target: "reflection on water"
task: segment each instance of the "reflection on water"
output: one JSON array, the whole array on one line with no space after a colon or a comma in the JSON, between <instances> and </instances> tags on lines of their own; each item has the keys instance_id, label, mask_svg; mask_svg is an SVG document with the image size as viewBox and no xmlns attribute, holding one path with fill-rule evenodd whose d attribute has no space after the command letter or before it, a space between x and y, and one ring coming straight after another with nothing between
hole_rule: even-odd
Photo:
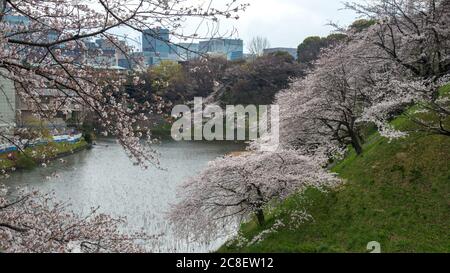
<instances>
[{"instance_id":1,"label":"reflection on water","mask_svg":"<svg viewBox=\"0 0 450 273\"><path fill-rule=\"evenodd\" d=\"M54 191L58 199L71 203L74 211L86 213L93 207L100 206L100 211L117 216L126 216L128 221L127 230L138 230L143 228L151 234L164 234L156 241L151 243L151 252L204 252L212 250L221 245L222 241L212 242L201 245L174 238L171 234L165 215L171 204L175 203L177 187L187 178L194 175L203 169L209 161L230 152L244 149L242 144L206 142L168 142L158 145L157 149L161 155L161 167L166 170L157 170L153 169L145 170L132 164L120 146L113 140L102 140L93 149L80 152L66 158L67 163L54 162L49 167L14 173L5 183L11 187L24 186L46 192ZM47 178L57 171L57 177Z\"/></svg>"}]
</instances>

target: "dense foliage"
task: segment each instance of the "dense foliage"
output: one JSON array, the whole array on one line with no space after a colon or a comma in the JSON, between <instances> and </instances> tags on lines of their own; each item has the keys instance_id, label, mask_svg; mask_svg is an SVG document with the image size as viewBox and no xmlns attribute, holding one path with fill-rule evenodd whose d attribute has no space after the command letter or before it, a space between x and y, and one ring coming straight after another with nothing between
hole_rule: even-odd
<instances>
[{"instance_id":1,"label":"dense foliage","mask_svg":"<svg viewBox=\"0 0 450 273\"><path fill-rule=\"evenodd\" d=\"M311 66L319 57L321 50L326 48L340 41L341 40L346 38L346 36L342 34L332 34L326 37L312 36L305 39L298 47L298 62Z\"/></svg>"},{"instance_id":2,"label":"dense foliage","mask_svg":"<svg viewBox=\"0 0 450 273\"><path fill-rule=\"evenodd\" d=\"M201 58L180 64L169 61L165 61L143 73L138 74L139 79L137 83L133 81L134 76L130 76L126 85L126 90L131 97L143 102L147 101L153 103L160 99L165 104L163 112L170 112L171 106L191 102L196 97L207 98L211 96L213 101L223 105L236 105L240 104L247 105L268 105L272 103L277 92L288 87L291 78L303 75L305 66L299 65L288 53L278 52L245 61L228 61L223 58Z\"/></svg>"},{"instance_id":3,"label":"dense foliage","mask_svg":"<svg viewBox=\"0 0 450 273\"><path fill-rule=\"evenodd\" d=\"M273 103L274 97L277 92L289 86L291 78L303 75L304 71L303 67L295 62L291 55L282 52L278 52L257 58L251 62L244 63L240 65L233 66L226 71L222 82L224 91L220 98L221 104L232 105L242 104L247 105L251 104L258 105L269 105Z\"/></svg>"}]
</instances>

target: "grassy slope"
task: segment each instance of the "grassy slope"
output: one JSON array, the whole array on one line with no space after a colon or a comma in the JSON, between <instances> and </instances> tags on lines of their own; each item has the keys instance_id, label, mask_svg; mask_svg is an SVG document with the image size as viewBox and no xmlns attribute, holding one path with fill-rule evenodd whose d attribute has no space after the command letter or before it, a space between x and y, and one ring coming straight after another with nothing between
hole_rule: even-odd
<instances>
[{"instance_id":1,"label":"grassy slope","mask_svg":"<svg viewBox=\"0 0 450 273\"><path fill-rule=\"evenodd\" d=\"M450 137L433 136L416 133L407 138L390 142L375 133L367 141L364 154L358 157L352 152L341 162L332 169L347 181L341 188L326 194L313 190L307 190L305 198L294 196L282 204L269 214L266 229L270 227L276 219L288 218L286 211L306 209L313 217L315 221L309 221L294 229L281 229L255 245L239 248L234 245L222 247L219 251L224 252L366 252L367 243L371 241L381 242L382 252L450 252ZM257 227L254 221L241 226L241 230L245 237L252 238L263 230ZM398 127L409 127L414 126L402 117L392 122Z\"/></svg>"}]
</instances>

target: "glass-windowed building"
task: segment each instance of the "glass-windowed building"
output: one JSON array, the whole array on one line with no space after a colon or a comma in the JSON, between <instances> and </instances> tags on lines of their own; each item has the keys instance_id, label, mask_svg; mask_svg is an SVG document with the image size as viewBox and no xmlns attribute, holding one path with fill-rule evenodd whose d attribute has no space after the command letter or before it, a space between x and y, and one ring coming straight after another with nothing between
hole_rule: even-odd
<instances>
[{"instance_id":1,"label":"glass-windowed building","mask_svg":"<svg viewBox=\"0 0 450 273\"><path fill-rule=\"evenodd\" d=\"M180 59L178 52L178 47L170 42L170 31L166 29L160 28L154 28L144 31L142 37L142 45L144 61L145 65L149 66L158 65L162 60L179 61Z\"/></svg>"},{"instance_id":2,"label":"glass-windowed building","mask_svg":"<svg viewBox=\"0 0 450 273\"><path fill-rule=\"evenodd\" d=\"M142 46L143 52L151 52L158 53L161 55L167 55L171 53L171 48L169 42L170 34L169 30L161 28L155 28L153 29L147 29L142 36Z\"/></svg>"},{"instance_id":3,"label":"glass-windowed building","mask_svg":"<svg viewBox=\"0 0 450 273\"><path fill-rule=\"evenodd\" d=\"M199 44L199 52L207 54L219 55L222 56L228 60L232 61L239 60L243 58L243 40L239 39L212 39L207 41L201 41Z\"/></svg>"},{"instance_id":4,"label":"glass-windowed building","mask_svg":"<svg viewBox=\"0 0 450 273\"><path fill-rule=\"evenodd\" d=\"M199 44L197 43L180 43L178 44L177 45L177 54L180 60L182 61L186 61L196 59L200 57L199 50Z\"/></svg>"}]
</instances>

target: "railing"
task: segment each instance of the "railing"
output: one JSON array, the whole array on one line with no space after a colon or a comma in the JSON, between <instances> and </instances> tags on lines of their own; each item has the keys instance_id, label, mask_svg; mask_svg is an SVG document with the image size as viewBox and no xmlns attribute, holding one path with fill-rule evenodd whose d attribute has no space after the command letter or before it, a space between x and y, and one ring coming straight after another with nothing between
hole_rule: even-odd
<instances>
[{"instance_id":1,"label":"railing","mask_svg":"<svg viewBox=\"0 0 450 273\"><path fill-rule=\"evenodd\" d=\"M78 142L82 138L82 134L78 134L74 135L61 135L53 136L51 141L41 139L37 139L33 141L29 142L28 146L32 147L41 145L45 145L49 143L49 142L62 143L66 142L67 143L73 143L71 144ZM16 145L8 144L0 144L0 154L7 153L15 151L19 150L18 149ZM28 142L28 140L22 140L22 144Z\"/></svg>"}]
</instances>

